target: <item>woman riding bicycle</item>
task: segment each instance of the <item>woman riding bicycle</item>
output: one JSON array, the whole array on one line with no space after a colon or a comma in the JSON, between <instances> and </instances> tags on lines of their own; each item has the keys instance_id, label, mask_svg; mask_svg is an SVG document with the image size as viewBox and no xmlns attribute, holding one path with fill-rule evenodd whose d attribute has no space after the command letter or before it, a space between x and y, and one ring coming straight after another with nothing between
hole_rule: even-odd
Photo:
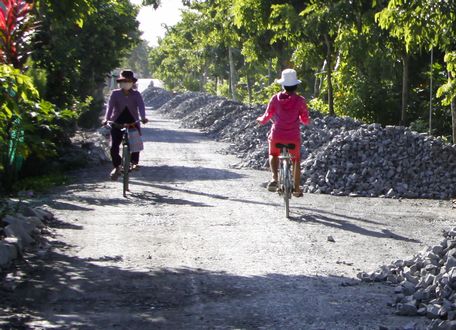
<instances>
[{"instance_id":1,"label":"woman riding bicycle","mask_svg":"<svg viewBox=\"0 0 456 330\"><path fill-rule=\"evenodd\" d=\"M296 144L295 148L289 151L292 157L294 166L293 173L295 187L293 193L296 198L302 196L302 189L300 185L301 176L300 163L300 150L301 142L300 123L307 125L310 121L307 105L305 98L296 94L296 90L301 81L297 79L296 71L292 69L285 69L281 75L281 79L275 81L283 86L284 90L273 96L270 100L264 114L257 118L257 122L262 125L266 124L270 119L273 123L270 131L268 135L269 149L269 160L272 178L267 187L269 191L276 191L278 184L278 173L280 149L276 147L276 143L287 144Z\"/></svg>"},{"instance_id":2,"label":"woman riding bicycle","mask_svg":"<svg viewBox=\"0 0 456 330\"><path fill-rule=\"evenodd\" d=\"M120 77L116 80L119 84L120 89L113 90L110 96L103 123L105 126L108 121L112 121L118 124L129 124L138 122L140 117L143 124L148 122L145 112L145 107L143 99L139 91L132 89L137 79L132 71L128 70L121 71ZM116 180L121 172L121 158L119 154L119 147L122 141L122 132L120 128L112 126L111 131L110 152L114 169L110 173L111 179ZM132 169L137 168L139 160L139 152L133 152L131 156ZM139 123L134 125L140 130Z\"/></svg>"}]
</instances>

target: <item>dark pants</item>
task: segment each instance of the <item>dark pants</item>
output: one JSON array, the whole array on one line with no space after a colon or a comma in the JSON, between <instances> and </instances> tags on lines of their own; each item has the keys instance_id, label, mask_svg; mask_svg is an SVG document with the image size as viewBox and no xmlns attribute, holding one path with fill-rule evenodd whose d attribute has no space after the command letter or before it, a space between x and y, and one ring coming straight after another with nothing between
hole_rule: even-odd
<instances>
[{"instance_id":1,"label":"dark pants","mask_svg":"<svg viewBox=\"0 0 456 330\"><path fill-rule=\"evenodd\" d=\"M116 128L112 127L114 128L111 128L111 145L110 152L112 160L113 167L117 167L121 165L121 157L119 154L120 149L120 145L122 141L122 132L120 129ZM131 163L136 164L138 164L139 160L139 152L134 152L132 153L131 154Z\"/></svg>"}]
</instances>

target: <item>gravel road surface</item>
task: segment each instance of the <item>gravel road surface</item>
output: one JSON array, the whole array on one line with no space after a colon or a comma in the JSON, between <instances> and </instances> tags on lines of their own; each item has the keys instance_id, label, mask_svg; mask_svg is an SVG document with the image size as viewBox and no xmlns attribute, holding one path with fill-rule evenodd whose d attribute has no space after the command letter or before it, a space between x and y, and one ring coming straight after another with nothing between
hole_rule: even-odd
<instances>
[{"instance_id":1,"label":"gravel road surface","mask_svg":"<svg viewBox=\"0 0 456 330\"><path fill-rule=\"evenodd\" d=\"M109 165L80 172L74 184L60 188L46 198L49 208L54 214L52 248L24 266L28 275L15 290L3 292L0 300L1 326L5 328L86 329L380 329L400 329L414 321L418 330L425 327L427 319L395 316L393 308L388 306L394 299L394 287L378 283L361 283L356 278L357 272L376 270L380 265L408 257L441 240L441 230L454 227L455 214L450 201L336 197L328 195L305 194L303 198L291 200L291 219L285 219L281 197L264 189L269 172L233 168L237 158L217 153L227 145L212 141L196 130L181 129L177 121L164 118L149 110L151 122L144 127L145 150L141 156L142 169L132 174L129 198L122 197L121 183L108 180Z\"/></svg>"}]
</instances>

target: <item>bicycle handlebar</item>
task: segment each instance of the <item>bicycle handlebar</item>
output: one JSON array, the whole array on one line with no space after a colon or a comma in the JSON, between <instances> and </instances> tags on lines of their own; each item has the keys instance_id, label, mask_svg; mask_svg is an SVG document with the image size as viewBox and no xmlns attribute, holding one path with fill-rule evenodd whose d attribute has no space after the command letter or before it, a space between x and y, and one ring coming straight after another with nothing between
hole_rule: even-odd
<instances>
[{"instance_id":1,"label":"bicycle handlebar","mask_svg":"<svg viewBox=\"0 0 456 330\"><path fill-rule=\"evenodd\" d=\"M108 121L106 122L106 126L120 128L132 128L136 127L136 123L137 124L141 121L139 120L136 121L132 123L130 123L120 124L113 121Z\"/></svg>"}]
</instances>

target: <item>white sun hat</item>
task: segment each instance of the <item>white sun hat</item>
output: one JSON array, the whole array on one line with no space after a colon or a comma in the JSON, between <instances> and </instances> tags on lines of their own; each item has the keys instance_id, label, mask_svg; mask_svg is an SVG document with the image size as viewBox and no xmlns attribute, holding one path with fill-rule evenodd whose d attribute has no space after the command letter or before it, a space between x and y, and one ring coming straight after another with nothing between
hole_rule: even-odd
<instances>
[{"instance_id":1,"label":"white sun hat","mask_svg":"<svg viewBox=\"0 0 456 330\"><path fill-rule=\"evenodd\" d=\"M301 81L297 79L297 74L295 70L293 69L287 69L283 70L281 75L281 79L276 80L277 83L282 85L285 86L293 86L298 84L302 82Z\"/></svg>"}]
</instances>

